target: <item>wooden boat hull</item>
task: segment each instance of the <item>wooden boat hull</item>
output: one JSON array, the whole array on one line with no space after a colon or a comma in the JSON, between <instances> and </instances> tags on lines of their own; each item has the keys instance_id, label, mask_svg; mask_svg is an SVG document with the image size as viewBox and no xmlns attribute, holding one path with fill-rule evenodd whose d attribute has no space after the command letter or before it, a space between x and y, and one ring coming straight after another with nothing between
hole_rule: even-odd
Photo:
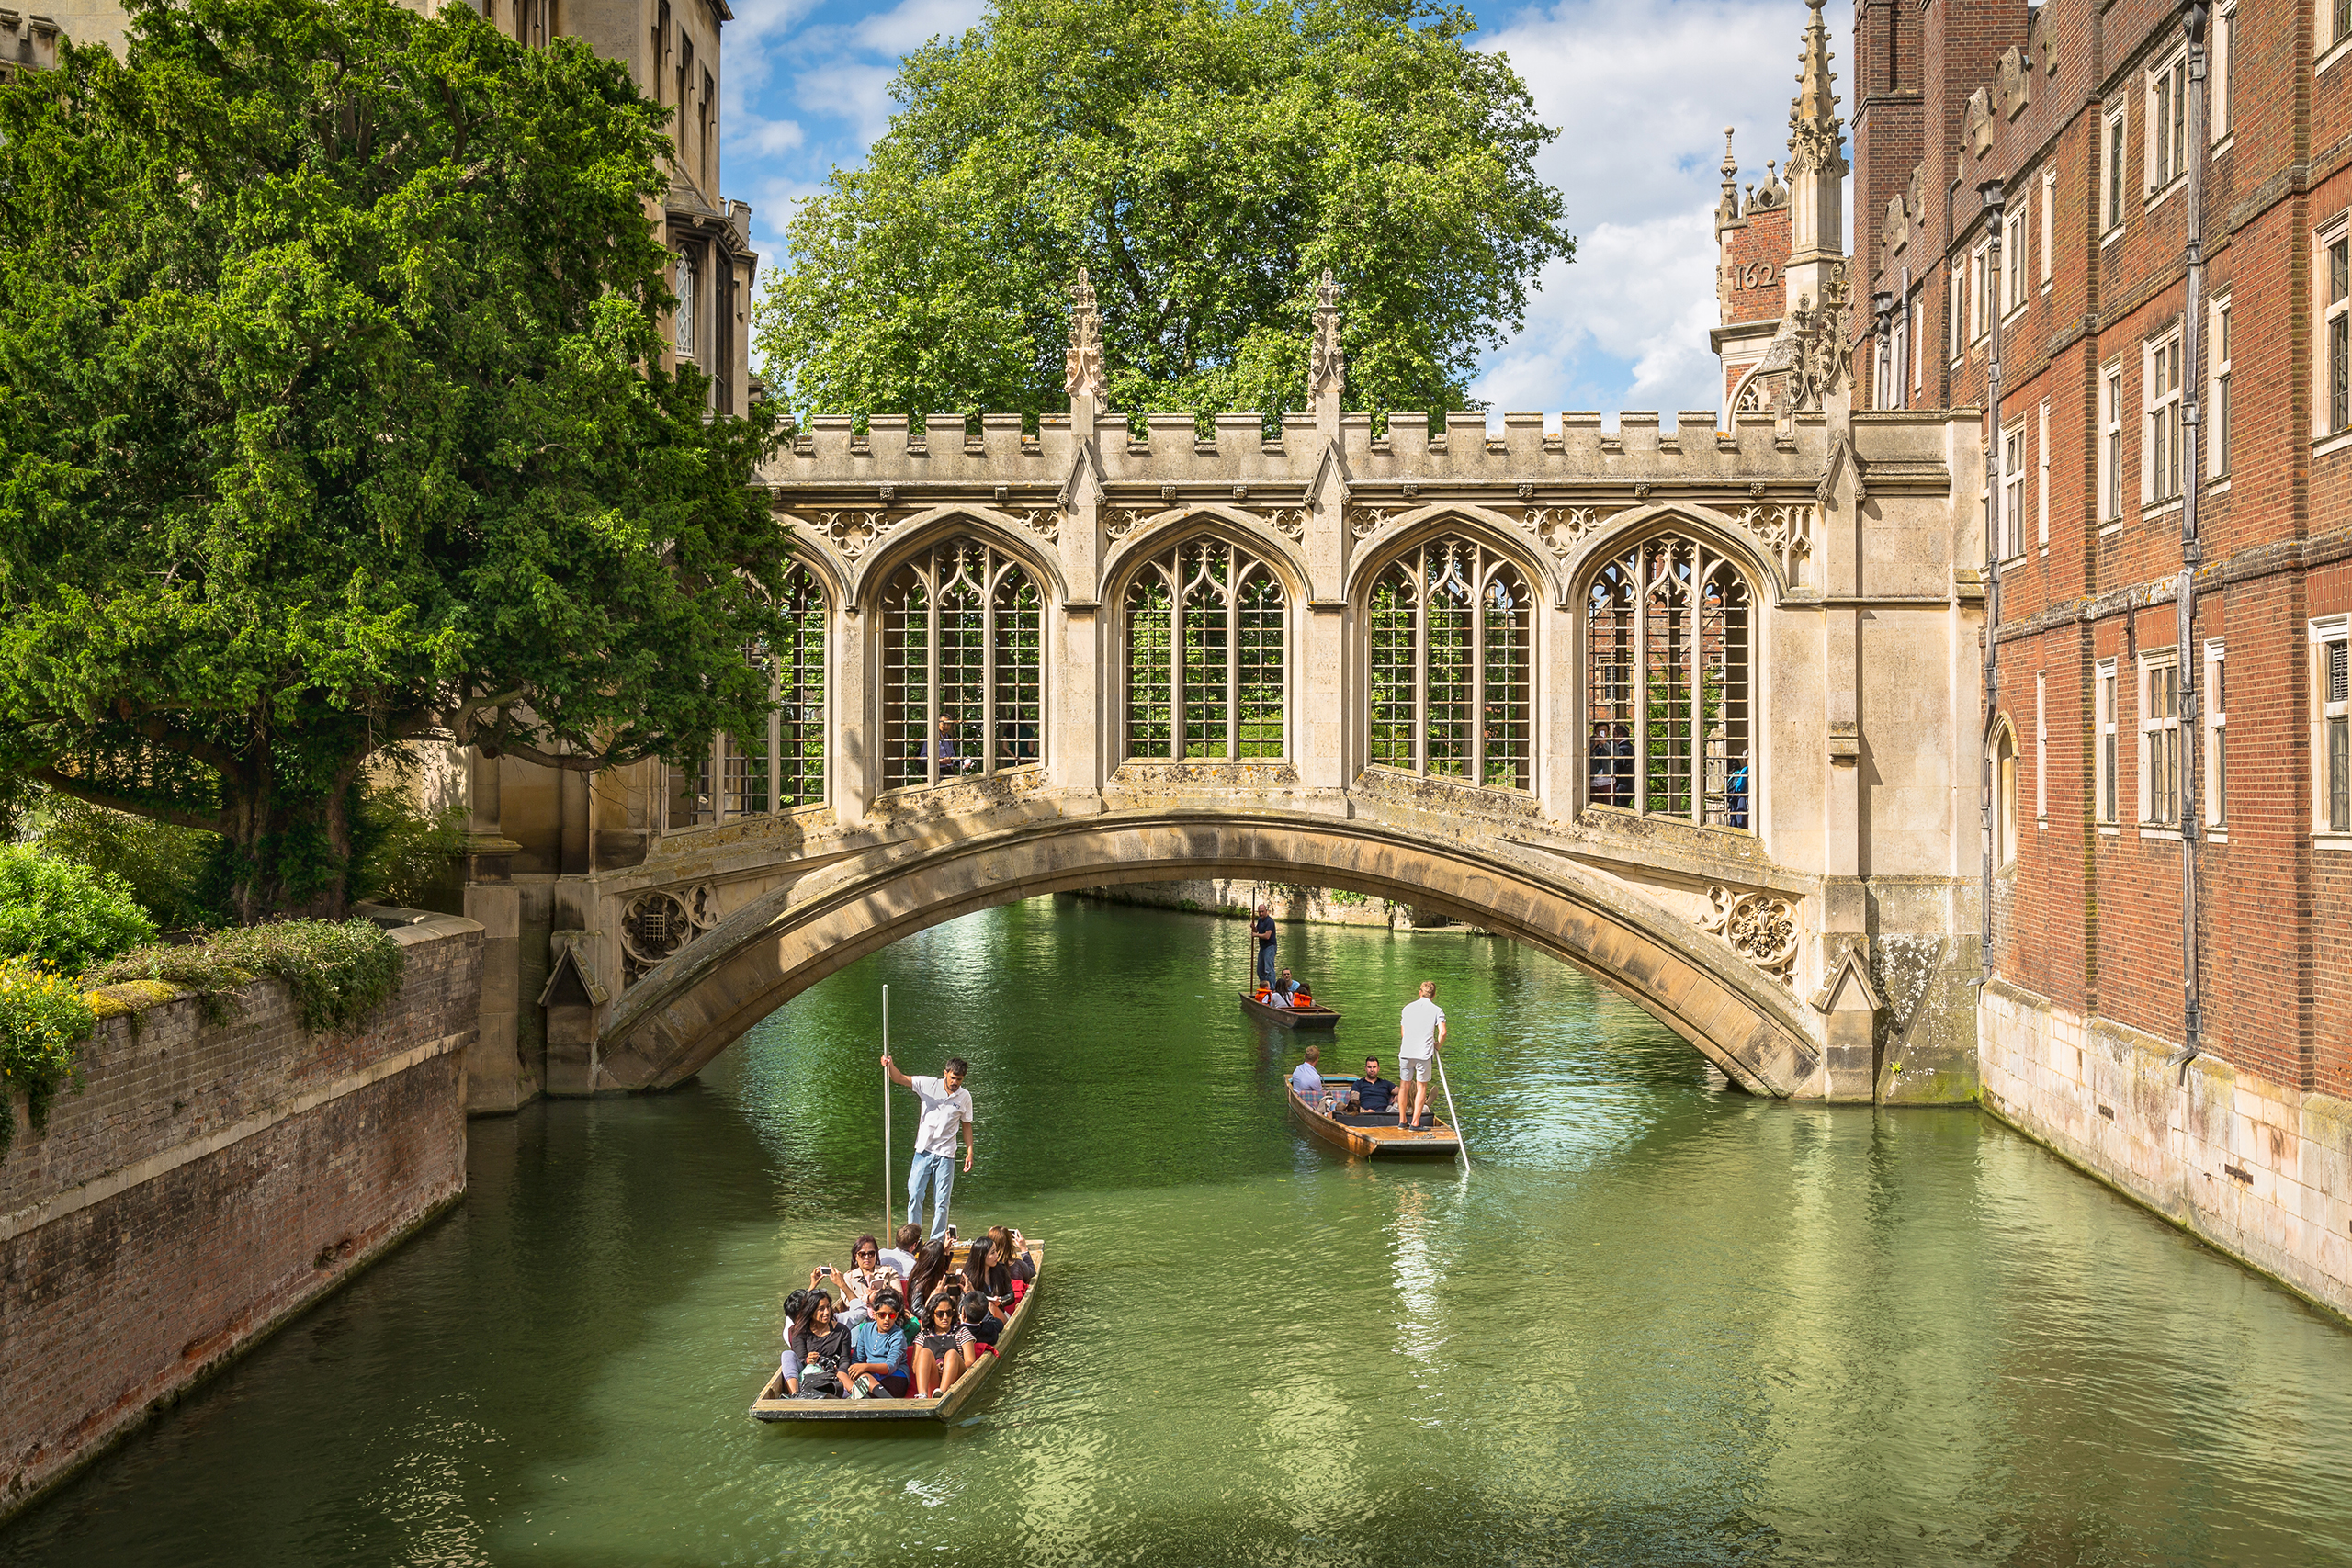
<instances>
[{"instance_id":1,"label":"wooden boat hull","mask_svg":"<svg viewBox=\"0 0 2352 1568\"><path fill-rule=\"evenodd\" d=\"M1316 1136L1356 1157L1429 1156L1453 1157L1461 1151L1457 1131L1432 1117L1430 1126L1408 1132L1396 1126L1393 1118L1368 1125L1351 1125L1326 1114L1294 1089L1285 1089L1292 1117ZM1353 1078L1326 1078L1325 1084L1340 1088L1343 1093Z\"/></svg>"},{"instance_id":2,"label":"wooden boat hull","mask_svg":"<svg viewBox=\"0 0 2352 1568\"><path fill-rule=\"evenodd\" d=\"M942 1394L925 1399L863 1399L798 1398L785 1394L781 1370L772 1374L758 1394L749 1413L755 1419L767 1422L820 1421L881 1422L902 1421L951 1421L986 1389L1023 1334L1032 1315L1043 1273L1043 1243L1038 1237L1025 1237L1023 1250L1037 1273L1002 1328L996 1355L983 1358Z\"/></svg>"},{"instance_id":3,"label":"wooden boat hull","mask_svg":"<svg viewBox=\"0 0 2352 1568\"><path fill-rule=\"evenodd\" d=\"M1334 1029L1342 1016L1339 1011L1318 1004L1303 1010L1261 1002L1250 992L1241 992L1238 997L1244 1010L1254 1017L1285 1029L1297 1030L1328 1031Z\"/></svg>"}]
</instances>

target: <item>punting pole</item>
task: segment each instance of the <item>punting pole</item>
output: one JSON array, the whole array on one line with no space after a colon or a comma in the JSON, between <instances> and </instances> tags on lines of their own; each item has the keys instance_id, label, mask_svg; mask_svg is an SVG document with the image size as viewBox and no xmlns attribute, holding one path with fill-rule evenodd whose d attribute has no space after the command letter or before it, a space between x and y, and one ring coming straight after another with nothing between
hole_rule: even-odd
<instances>
[{"instance_id":1,"label":"punting pole","mask_svg":"<svg viewBox=\"0 0 2352 1568\"><path fill-rule=\"evenodd\" d=\"M1434 1060L1447 1104L1449 1121L1454 1127L1456 1133L1457 1151L1461 1157L1466 1173L1469 1162L1462 1126L1456 1111L1442 1063L1442 1055L1435 1055Z\"/></svg>"},{"instance_id":2,"label":"punting pole","mask_svg":"<svg viewBox=\"0 0 2352 1568\"><path fill-rule=\"evenodd\" d=\"M893 1157L891 1145L891 1107L888 1067L883 1069L882 1087L885 1140L885 1211L881 1234L889 1235L893 1205L892 1182ZM883 1055L889 1055L888 988L887 983L882 987L882 1024Z\"/></svg>"}]
</instances>

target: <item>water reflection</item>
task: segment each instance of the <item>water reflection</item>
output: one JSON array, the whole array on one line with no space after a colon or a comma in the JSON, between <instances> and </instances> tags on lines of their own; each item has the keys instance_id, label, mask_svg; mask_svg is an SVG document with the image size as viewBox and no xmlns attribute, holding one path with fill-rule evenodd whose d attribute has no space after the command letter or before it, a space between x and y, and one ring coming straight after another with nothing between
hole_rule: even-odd
<instances>
[{"instance_id":1,"label":"water reflection","mask_svg":"<svg viewBox=\"0 0 2352 1568\"><path fill-rule=\"evenodd\" d=\"M1569 970L1486 938L1315 929L1284 935L1285 955L1348 1011L1337 1051L1393 1053L1393 1014L1420 977L1438 978L1454 1032L1447 1059L1476 1168L1348 1163L1288 1123L1280 1090L1298 1042L1245 1021L1232 996L1249 956L1241 924L1045 900L951 923L850 967L774 1018L691 1090L650 1100L548 1106L474 1127L472 1189L462 1210L255 1354L0 1540L0 1563L754 1562L807 1555L863 1562L1379 1564L1942 1562L2299 1564L2352 1561L2352 1337L1972 1114L1778 1107L1709 1089L1695 1055ZM964 1229L1007 1219L1046 1239L1051 1266L1035 1327L966 1427L910 1433L758 1429L742 1409L773 1359L781 1292L883 1218L876 993L888 980L899 1055L920 1071L952 1052L972 1061L981 1160L956 1189Z\"/></svg>"}]
</instances>

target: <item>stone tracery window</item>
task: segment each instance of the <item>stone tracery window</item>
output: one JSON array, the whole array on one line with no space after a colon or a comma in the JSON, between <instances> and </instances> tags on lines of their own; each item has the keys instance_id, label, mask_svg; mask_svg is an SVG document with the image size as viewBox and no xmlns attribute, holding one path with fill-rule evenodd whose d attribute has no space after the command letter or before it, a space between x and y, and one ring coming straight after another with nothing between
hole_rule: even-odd
<instances>
[{"instance_id":1,"label":"stone tracery window","mask_svg":"<svg viewBox=\"0 0 2352 1568\"><path fill-rule=\"evenodd\" d=\"M1533 600L1524 575L1514 563L1468 538L1447 536L1428 541L1390 563L1375 580L1367 607L1371 761L1375 765L1515 790L1532 789L1530 705Z\"/></svg>"},{"instance_id":2,"label":"stone tracery window","mask_svg":"<svg viewBox=\"0 0 2352 1568\"><path fill-rule=\"evenodd\" d=\"M1617 550L1593 576L1586 597L1589 804L1711 826L1749 829L1753 819L1752 688L1753 608L1747 581L1735 563L1694 540L1667 534Z\"/></svg>"},{"instance_id":3,"label":"stone tracery window","mask_svg":"<svg viewBox=\"0 0 2352 1568\"><path fill-rule=\"evenodd\" d=\"M1201 536L1154 558L1139 569L1125 595L1126 691L1125 753L1133 759L1236 761L1284 756L1285 598L1280 581L1266 564L1222 540Z\"/></svg>"},{"instance_id":4,"label":"stone tracery window","mask_svg":"<svg viewBox=\"0 0 2352 1568\"><path fill-rule=\"evenodd\" d=\"M1041 592L1028 571L1009 555L978 539L967 536L945 540L897 567L884 593L884 788L922 786L1038 763L1042 758Z\"/></svg>"},{"instance_id":5,"label":"stone tracery window","mask_svg":"<svg viewBox=\"0 0 2352 1568\"><path fill-rule=\"evenodd\" d=\"M778 602L786 624L783 636L774 645L747 649L746 659L770 674L772 705L764 729L749 735L723 735L691 766L672 769L668 827L676 829L823 803L826 788L826 654L830 607L822 584L806 566L794 565L787 570Z\"/></svg>"}]
</instances>

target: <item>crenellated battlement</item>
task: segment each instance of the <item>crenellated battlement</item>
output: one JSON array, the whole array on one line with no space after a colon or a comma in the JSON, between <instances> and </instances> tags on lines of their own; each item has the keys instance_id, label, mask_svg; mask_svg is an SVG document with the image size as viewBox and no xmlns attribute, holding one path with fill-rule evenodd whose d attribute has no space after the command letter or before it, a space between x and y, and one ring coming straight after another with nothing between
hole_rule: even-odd
<instances>
[{"instance_id":1,"label":"crenellated battlement","mask_svg":"<svg viewBox=\"0 0 2352 1568\"><path fill-rule=\"evenodd\" d=\"M1392 413L1376 435L1370 413L1347 413L1339 420L1336 447L1349 482L1492 485L1654 483L1741 474L1776 481L1817 479L1828 451L1827 418L1816 411L1784 423L1770 412L1745 412L1722 430L1713 410L1685 410L1669 427L1657 411L1625 411L1611 428L1598 412L1510 412L1496 431L1481 411L1451 411L1436 431L1418 411ZM906 414L875 415L861 432L851 416L820 415L790 430L761 476L769 486L1058 485L1068 477L1080 446L1068 416L1048 416L1025 432L1022 416L933 414L919 424ZM1105 484L1252 484L1301 490L1317 478L1327 448L1313 413L1289 412L1271 437L1259 413L1216 415L1206 434L1192 413L1147 415L1140 434L1125 413L1101 413L1092 422L1092 444Z\"/></svg>"}]
</instances>

